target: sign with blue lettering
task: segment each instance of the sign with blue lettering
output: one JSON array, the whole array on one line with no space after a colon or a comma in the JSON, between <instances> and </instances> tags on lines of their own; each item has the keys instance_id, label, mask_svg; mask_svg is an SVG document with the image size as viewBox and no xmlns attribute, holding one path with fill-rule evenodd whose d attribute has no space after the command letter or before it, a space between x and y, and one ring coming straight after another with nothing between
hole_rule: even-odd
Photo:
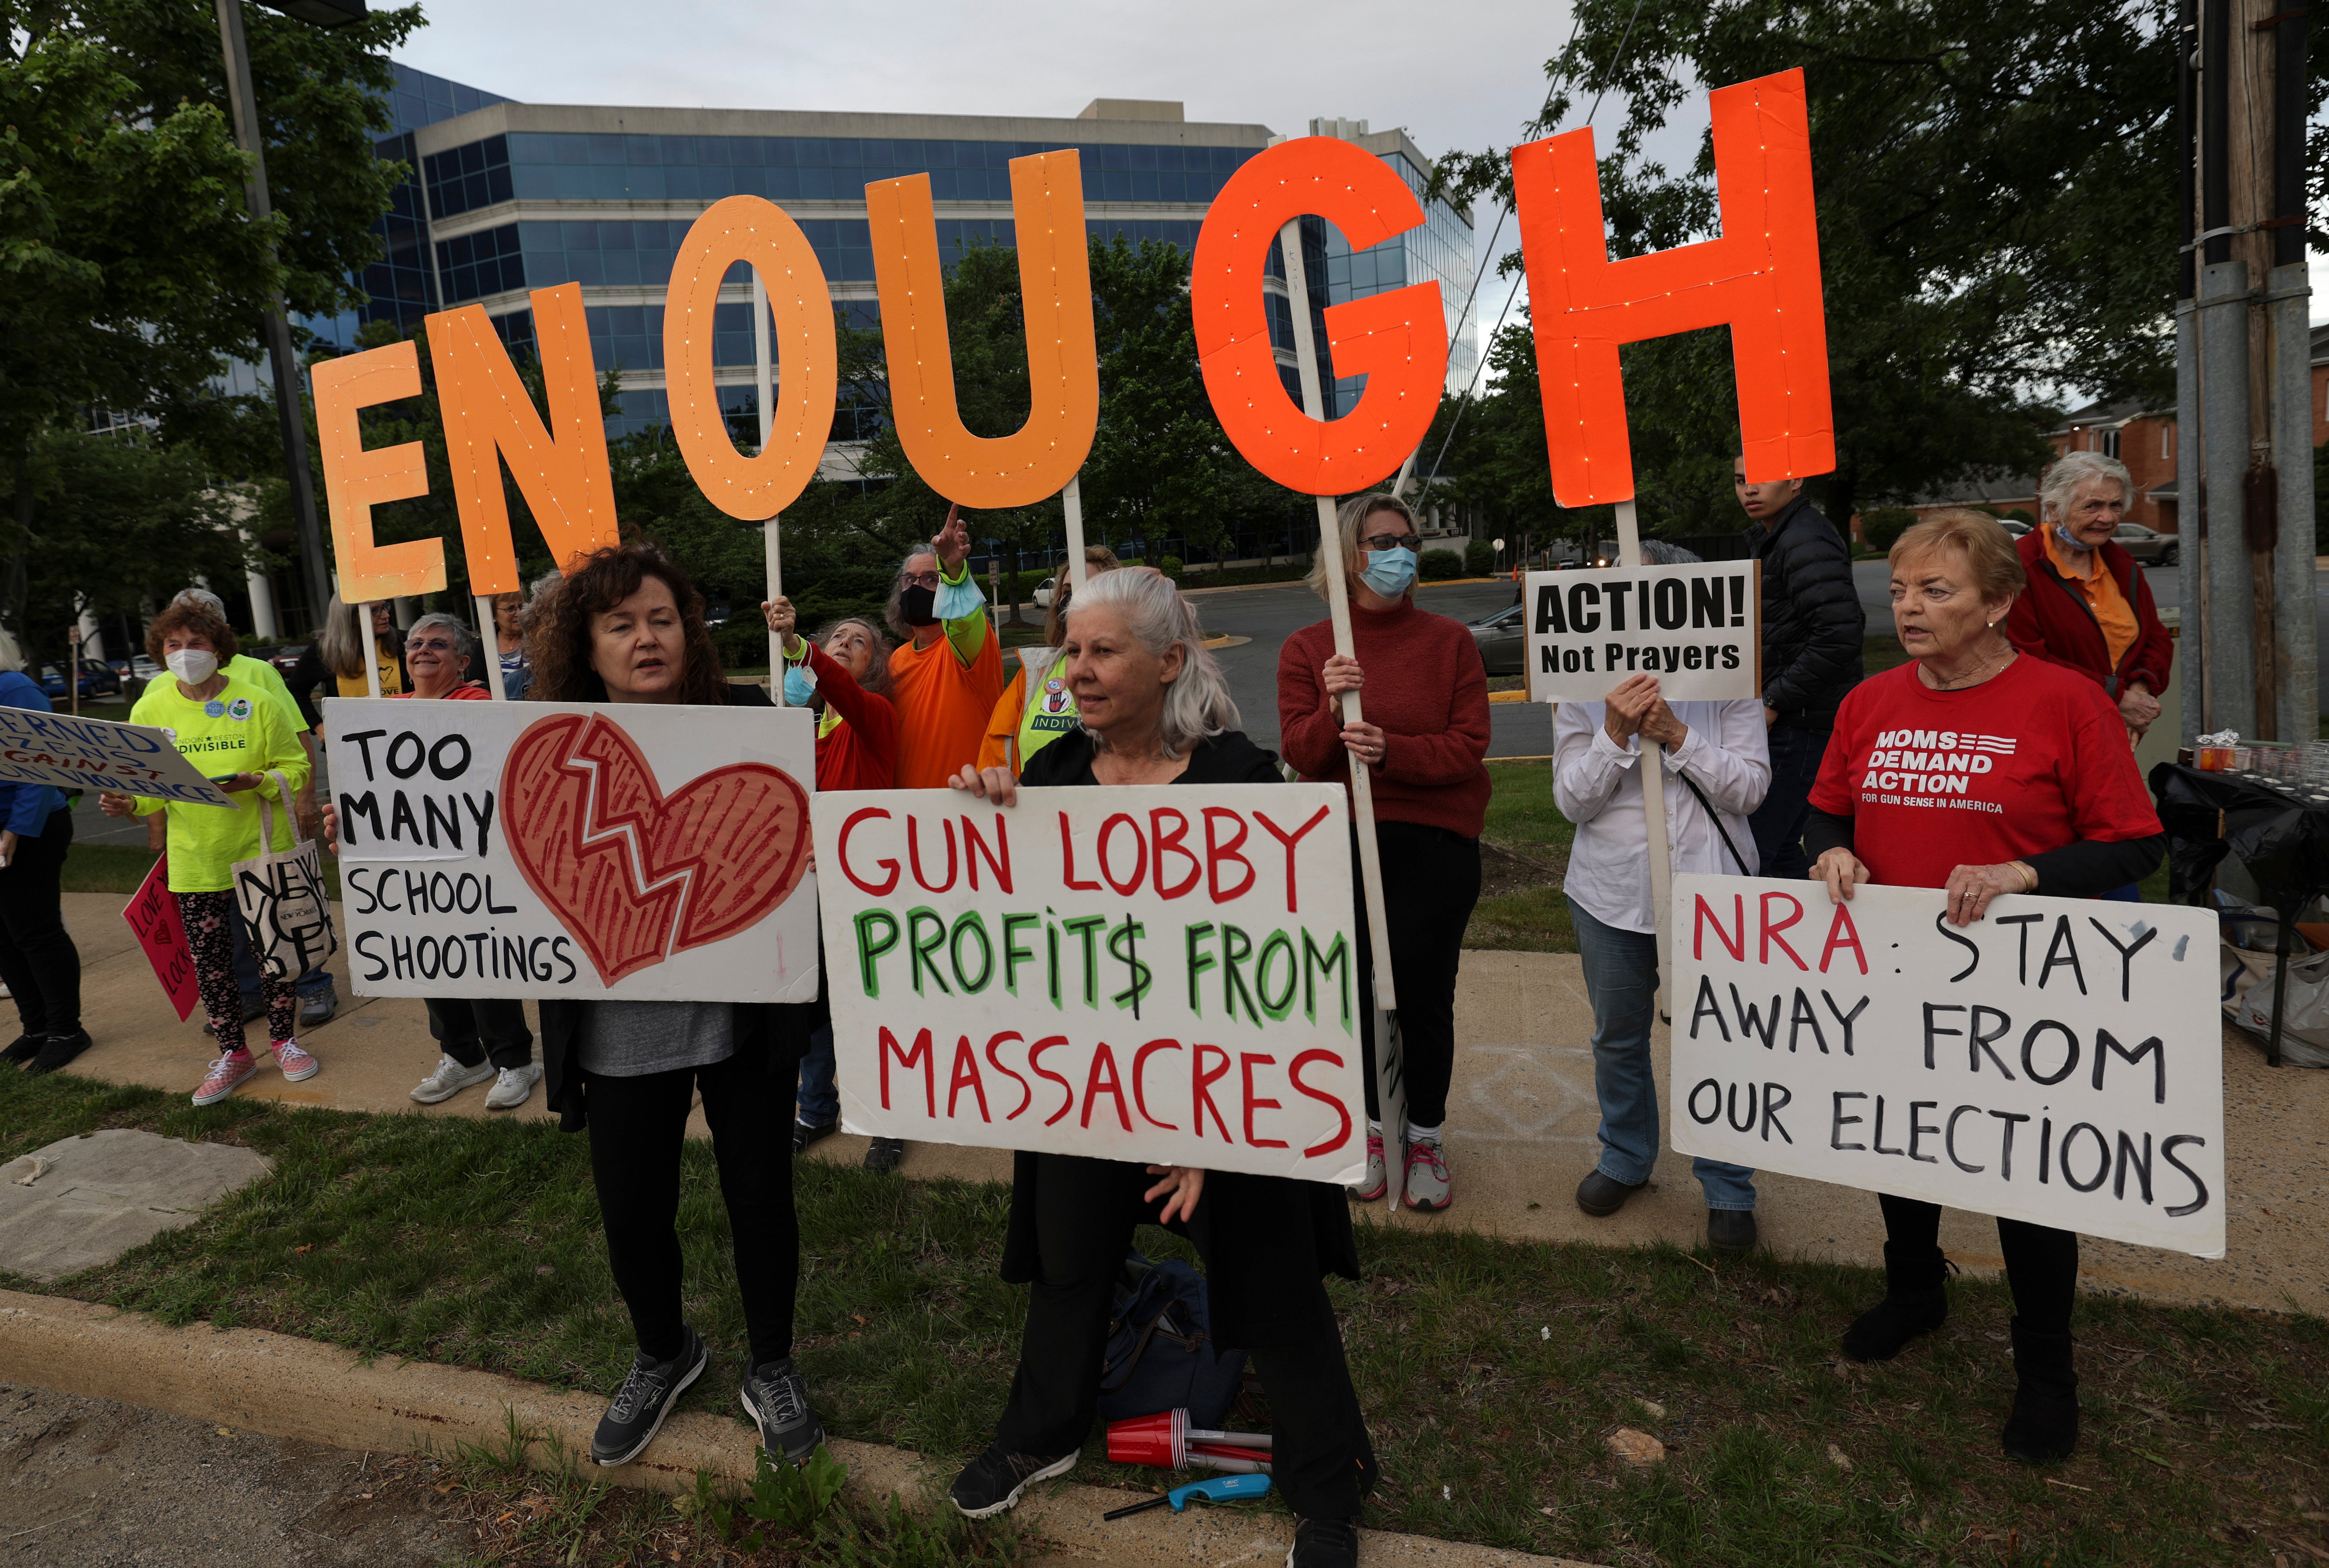
<instances>
[{"instance_id":1,"label":"sign with blue lettering","mask_svg":"<svg viewBox=\"0 0 2329 1568\"><path fill-rule=\"evenodd\" d=\"M1759 572L1757 562L1740 562L1532 572L1524 581L1527 692L1532 702L1598 701L1629 675L1655 674L1668 703L1759 697Z\"/></svg>"},{"instance_id":2,"label":"sign with blue lettering","mask_svg":"<svg viewBox=\"0 0 2329 1568\"><path fill-rule=\"evenodd\" d=\"M1691 874L1675 878L1671 1080L1673 1143L1676 1151L2203 1257L2224 1255L2226 1190L2216 915L2184 906L2018 895L1996 898L1983 919L1960 929L1945 921L1943 891L1863 884L1842 905L1820 883Z\"/></svg>"},{"instance_id":3,"label":"sign with blue lettering","mask_svg":"<svg viewBox=\"0 0 2329 1568\"><path fill-rule=\"evenodd\" d=\"M161 728L0 706L0 782L124 793L184 803L201 803L235 808L236 801L178 753L170 732Z\"/></svg>"}]
</instances>

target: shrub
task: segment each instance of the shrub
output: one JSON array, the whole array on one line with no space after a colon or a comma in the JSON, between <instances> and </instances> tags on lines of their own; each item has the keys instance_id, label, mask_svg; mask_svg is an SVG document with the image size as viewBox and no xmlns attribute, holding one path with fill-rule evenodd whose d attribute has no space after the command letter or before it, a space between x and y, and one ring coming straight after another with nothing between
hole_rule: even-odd
<instances>
[{"instance_id":1,"label":"shrub","mask_svg":"<svg viewBox=\"0 0 2329 1568\"><path fill-rule=\"evenodd\" d=\"M1473 576L1485 576L1494 574L1495 568L1495 552L1491 541L1474 539L1467 543L1465 553L1465 563L1466 573Z\"/></svg>"},{"instance_id":2,"label":"shrub","mask_svg":"<svg viewBox=\"0 0 2329 1568\"><path fill-rule=\"evenodd\" d=\"M1888 551L1904 532L1918 521L1917 514L1909 508L1889 507L1872 510L1862 515L1863 537L1872 550Z\"/></svg>"},{"instance_id":3,"label":"shrub","mask_svg":"<svg viewBox=\"0 0 2329 1568\"><path fill-rule=\"evenodd\" d=\"M1185 562L1180 558L1170 554L1162 556L1158 563L1159 570L1167 577L1177 581L1185 571Z\"/></svg>"},{"instance_id":4,"label":"shrub","mask_svg":"<svg viewBox=\"0 0 2329 1568\"><path fill-rule=\"evenodd\" d=\"M1419 562L1419 576L1428 581L1456 578L1464 574L1465 562L1463 556L1455 551L1445 549L1431 549L1422 553Z\"/></svg>"}]
</instances>

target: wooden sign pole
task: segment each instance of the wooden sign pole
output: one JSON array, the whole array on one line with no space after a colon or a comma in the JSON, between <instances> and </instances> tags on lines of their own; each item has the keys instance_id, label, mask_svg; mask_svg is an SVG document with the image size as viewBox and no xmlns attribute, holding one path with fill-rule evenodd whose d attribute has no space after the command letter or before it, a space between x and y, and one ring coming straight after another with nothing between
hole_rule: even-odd
<instances>
[{"instance_id":1,"label":"wooden sign pole","mask_svg":"<svg viewBox=\"0 0 2329 1568\"><path fill-rule=\"evenodd\" d=\"M765 284L757 267L752 271L752 304L756 360L756 383L759 449L765 452L772 437L774 383L769 312ZM767 596L773 601L781 592L780 551L778 516L771 515L763 524ZM785 706L784 656L779 634L768 632L770 700L778 707Z\"/></svg>"},{"instance_id":2,"label":"wooden sign pole","mask_svg":"<svg viewBox=\"0 0 2329 1568\"><path fill-rule=\"evenodd\" d=\"M363 650L363 659L368 697L378 698L382 696L379 672L379 650L377 636L373 629L373 605L369 602L351 607L357 619L358 639Z\"/></svg>"},{"instance_id":3,"label":"wooden sign pole","mask_svg":"<svg viewBox=\"0 0 2329 1568\"><path fill-rule=\"evenodd\" d=\"M1073 586L1080 586L1087 577L1086 549L1080 502L1079 474L1070 477L1061 492L1069 557L1064 573L1055 574L1053 591L1056 600L1061 578Z\"/></svg>"},{"instance_id":4,"label":"wooden sign pole","mask_svg":"<svg viewBox=\"0 0 2329 1568\"><path fill-rule=\"evenodd\" d=\"M499 666L498 630L492 596L478 595L473 597L481 632L480 656L484 676L492 701L506 700Z\"/></svg>"},{"instance_id":5,"label":"wooden sign pole","mask_svg":"<svg viewBox=\"0 0 2329 1568\"><path fill-rule=\"evenodd\" d=\"M1663 747L1645 734L1639 734L1641 782L1643 786L1654 917L1658 951L1661 1007L1670 1014L1672 872L1664 789ZM1630 500L1615 503L1620 565L1638 568L1643 562L1636 501Z\"/></svg>"}]
</instances>

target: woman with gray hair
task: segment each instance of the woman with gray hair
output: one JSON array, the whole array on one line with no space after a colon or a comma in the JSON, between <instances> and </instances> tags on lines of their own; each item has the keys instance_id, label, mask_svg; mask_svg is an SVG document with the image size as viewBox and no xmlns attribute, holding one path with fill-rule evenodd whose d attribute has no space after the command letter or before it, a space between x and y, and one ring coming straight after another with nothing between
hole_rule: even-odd
<instances>
[{"instance_id":1,"label":"woman with gray hair","mask_svg":"<svg viewBox=\"0 0 2329 1568\"><path fill-rule=\"evenodd\" d=\"M2045 474L2039 489L2041 524L2018 541L2016 549L2031 587L2015 600L2004 629L2016 651L2076 670L2100 685L2136 738L2159 718L2173 656L2173 642L2157 612L2147 581L2130 553L2112 537L2136 496L2130 473L2118 460L2095 451L2065 453Z\"/></svg>"},{"instance_id":2,"label":"woman with gray hair","mask_svg":"<svg viewBox=\"0 0 2329 1568\"><path fill-rule=\"evenodd\" d=\"M379 668L381 695L399 695L410 689L400 636L394 626L388 600L369 605L372 638L362 637L357 620L362 608L345 605L335 593L328 600L321 628L285 684L304 710L313 705L315 688L324 685L327 695L361 697L369 694L364 668L368 647Z\"/></svg>"},{"instance_id":3,"label":"woman with gray hair","mask_svg":"<svg viewBox=\"0 0 2329 1568\"><path fill-rule=\"evenodd\" d=\"M982 1518L1013 1507L1027 1486L1072 1469L1094 1420L1113 1291L1137 1223L1153 1221L1193 1240L1205 1261L1214 1343L1245 1347L1272 1398L1275 1481L1297 1517L1291 1563L1307 1568L1356 1562L1354 1516L1375 1476L1375 1462L1322 1275L1359 1276L1347 1204L1332 1186L1281 1177L1023 1151L1017 1153L1002 1278L1032 1285L1018 1368L994 1441L954 1481L951 1500L966 1516ZM1039 751L1016 779L1007 767L963 768L952 787L1009 808L1021 787L1268 783L1281 781L1275 760L1236 729L1240 716L1192 607L1156 570L1133 567L1102 574L1084 583L1068 608L1064 651L1080 726Z\"/></svg>"},{"instance_id":4,"label":"woman with gray hair","mask_svg":"<svg viewBox=\"0 0 2329 1568\"><path fill-rule=\"evenodd\" d=\"M1305 781L1349 784L1353 759L1369 769L1404 1057L1410 1123L1402 1156L1404 1193L1410 1207L1437 1211L1452 1202L1452 1183L1441 1139L1455 1048L1453 1006L1462 940L1482 884L1479 839L1492 788L1483 762L1491 735L1485 666L1470 631L1459 622L1419 609L1413 604L1419 543L1410 509L1391 495L1375 492L1344 504L1339 519L1355 657L1336 653L1331 622L1322 620L1294 633L1282 646L1278 674L1282 746ZM1372 1060L1364 1075L1370 1119L1367 1174L1354 1198L1372 1202L1388 1190L1386 1156ZM1358 946L1366 1008L1373 1006L1372 950L1362 900ZM1344 724L1339 698L1363 687L1365 723ZM1324 553L1311 572L1311 587L1325 595Z\"/></svg>"}]
</instances>

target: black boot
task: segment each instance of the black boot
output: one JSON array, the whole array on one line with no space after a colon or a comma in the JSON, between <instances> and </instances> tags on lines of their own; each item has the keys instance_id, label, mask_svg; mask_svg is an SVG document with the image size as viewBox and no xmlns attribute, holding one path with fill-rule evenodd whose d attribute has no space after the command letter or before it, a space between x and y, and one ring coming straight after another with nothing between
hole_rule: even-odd
<instances>
[{"instance_id":1,"label":"black boot","mask_svg":"<svg viewBox=\"0 0 2329 1568\"><path fill-rule=\"evenodd\" d=\"M1888 1361L1897 1355L1909 1339L1937 1330L1946 1320L1948 1308L1946 1284L1948 1264L1938 1246L1913 1249L1888 1240L1884 1246L1888 1288L1883 1300L1854 1320L1841 1339L1841 1349L1847 1358L1856 1362Z\"/></svg>"},{"instance_id":2,"label":"black boot","mask_svg":"<svg viewBox=\"0 0 2329 1568\"><path fill-rule=\"evenodd\" d=\"M2011 1458L2033 1465L2069 1458L2076 1447L2079 1416L2071 1335L2032 1333L2016 1317L2010 1325L2018 1383L2013 1411L2003 1431L2003 1450Z\"/></svg>"}]
</instances>

